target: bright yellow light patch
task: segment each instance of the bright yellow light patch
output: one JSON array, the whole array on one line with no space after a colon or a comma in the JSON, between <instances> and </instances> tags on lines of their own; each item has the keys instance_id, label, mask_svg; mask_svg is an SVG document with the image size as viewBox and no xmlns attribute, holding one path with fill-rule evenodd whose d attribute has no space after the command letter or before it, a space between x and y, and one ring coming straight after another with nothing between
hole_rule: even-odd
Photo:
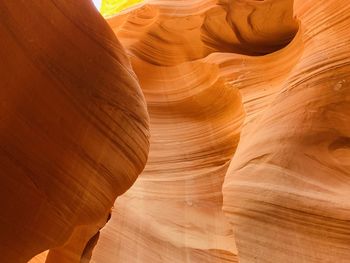
<instances>
[{"instance_id":1,"label":"bright yellow light patch","mask_svg":"<svg viewBox=\"0 0 350 263\"><path fill-rule=\"evenodd\" d=\"M106 16L110 16L114 15L119 12L129 7L138 3L142 2L144 0L102 0L102 3L100 11L102 15Z\"/></svg>"}]
</instances>

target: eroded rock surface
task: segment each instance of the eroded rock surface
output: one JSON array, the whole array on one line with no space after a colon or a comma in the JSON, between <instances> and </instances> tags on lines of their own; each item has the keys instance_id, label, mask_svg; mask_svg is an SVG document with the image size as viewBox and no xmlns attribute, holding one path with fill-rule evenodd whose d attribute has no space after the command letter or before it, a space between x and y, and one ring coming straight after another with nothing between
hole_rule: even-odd
<instances>
[{"instance_id":1,"label":"eroded rock surface","mask_svg":"<svg viewBox=\"0 0 350 263\"><path fill-rule=\"evenodd\" d=\"M0 261L4 263L17 263L26 262L38 253L52 248L46 262L79 262L86 243L104 224L115 199L129 188L145 165L148 151L148 118L145 101L129 62L121 46L104 20L89 1L48 0L44 1L0 1L0 74L1 82L0 165L1 169L0 184Z\"/></svg>"},{"instance_id":2,"label":"eroded rock surface","mask_svg":"<svg viewBox=\"0 0 350 263\"><path fill-rule=\"evenodd\" d=\"M295 65L300 54L299 45L299 35L289 46L285 47L296 35L299 23L293 19L291 2L287 0L281 11L289 7L286 23L279 27L283 38L270 39L270 36L241 40L233 28L235 16L228 13L234 3L209 1L174 1L170 2L154 1L127 13L108 20L118 37L127 49L147 102L151 121L151 148L148 162L144 171L131 189L116 202L111 222L102 231L100 240L92 257L93 262L238 262L232 226L222 211L222 185L228 166L237 146L244 119L251 120L272 101L280 85ZM259 3L259 16L269 8ZM265 45L262 49L254 48L262 40ZM242 29L250 26L246 23L238 26ZM277 23L279 18L267 15ZM265 56L258 56L272 51L277 51ZM254 24L257 28L259 20L254 20ZM248 27L245 34L251 34ZM266 25L265 30L271 25Z\"/></svg>"},{"instance_id":3,"label":"eroded rock surface","mask_svg":"<svg viewBox=\"0 0 350 263\"><path fill-rule=\"evenodd\" d=\"M321 262L350 262L350 149L349 145L350 129L349 29L349 6L346 1L334 1L325 2L313 1L295 1L296 12L302 24L301 40L303 45L302 55L286 82L282 84L272 103L263 111L255 122L243 129L240 144L230 166L224 185L224 209L234 225L240 263L265 262L312 263Z\"/></svg>"},{"instance_id":4,"label":"eroded rock surface","mask_svg":"<svg viewBox=\"0 0 350 263\"><path fill-rule=\"evenodd\" d=\"M48 255L45 251L32 262L63 262L60 255L79 250L77 261L99 263L190 263L282 263L350 263L350 149L349 6L346 0L317 1L313 0L267 0L263 1L243 0L150 0L106 20L125 48L147 102L150 119L150 153L145 169L132 187L114 203L111 221L101 230L96 245L97 229L105 223L108 210L105 204L99 211L91 200L81 208L91 212L100 211L100 221L91 227L75 227L66 245ZM98 68L102 83L117 87L120 92L115 94L117 100L130 90L128 79L120 79L119 68L113 61L128 64L112 34L102 23L81 18L89 36L99 40L92 44L86 39L82 44L92 49L101 39L109 53L98 60L93 59L83 83L89 85L97 80L90 74L93 68ZM140 93L131 91L139 106L130 110L140 114L135 120L134 115L126 114L125 121L136 120L140 137L129 136L126 145L134 145L132 153L141 151L131 182L141 170L146 157L145 114ZM101 150L99 136L91 147L97 152ZM119 56L117 60L110 60L110 54L117 47ZM105 186L99 185L96 189L88 188L92 193L102 191ZM61 63L73 58L60 55ZM6 12L11 4L0 4ZM86 15L83 10L72 21ZM131 106L128 100L123 100L125 108ZM85 69L86 59L78 69ZM71 27L68 36L76 34ZM103 94L110 98L107 87ZM72 139L81 139L81 132ZM133 75L126 65L129 78ZM135 79L131 87L138 87ZM54 68L50 63L45 68ZM83 50L80 45L77 54Z\"/></svg>"},{"instance_id":5,"label":"eroded rock surface","mask_svg":"<svg viewBox=\"0 0 350 263\"><path fill-rule=\"evenodd\" d=\"M349 102L348 75L348 8L345 1L314 2L309 1L150 1L142 7L108 20L110 24L127 49L149 106L152 138L149 161L144 172L130 191L116 202L113 221L104 229L92 262L239 262L349 262L349 174L348 137L349 125L348 108ZM223 191L221 185L232 156ZM226 218L220 213L222 205Z\"/></svg>"}]
</instances>

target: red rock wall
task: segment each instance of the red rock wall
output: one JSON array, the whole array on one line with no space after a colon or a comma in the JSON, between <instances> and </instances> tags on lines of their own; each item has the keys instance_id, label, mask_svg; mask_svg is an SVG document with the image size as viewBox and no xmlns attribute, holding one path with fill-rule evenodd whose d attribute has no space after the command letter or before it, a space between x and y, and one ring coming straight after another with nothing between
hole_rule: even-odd
<instances>
[{"instance_id":1,"label":"red rock wall","mask_svg":"<svg viewBox=\"0 0 350 263\"><path fill-rule=\"evenodd\" d=\"M315 1L311 0L171 0L151 0L108 19L108 23L124 47L137 78L132 74L128 61L112 32L86 2L81 9L68 1L45 1L50 13L37 12L43 5L26 2L29 12L15 21L9 14L19 12L12 3L0 4L1 17L0 33L7 32L3 44L12 48L17 43L26 43L25 47L1 54L9 62L0 71L12 86L3 97L21 99L20 103L2 104L16 110L19 120L30 120L36 128L30 133L12 123L17 117L4 122L5 139L15 137L4 145L13 149L33 149L39 152L40 138L35 131L46 133L54 144L44 152L51 164L60 164L59 168L80 177L62 177L62 182L72 190L61 194L59 186L50 181L39 181L46 192L57 194L46 187L50 183L59 190L53 212L37 223L37 233L43 233L56 244L46 243L40 250L61 246L34 258L33 262L129 263L221 263L225 262L256 263L350 263L350 186L350 164L349 17L350 8L346 0ZM138 89L138 82L146 99L150 120L150 150L146 167L133 186L113 204L111 221L96 235L98 229L104 225L113 200L130 186L142 169L147 155L147 119L143 97ZM63 117L69 140L80 146L71 150L70 144L62 144L64 134L53 121ZM11 213L23 213L25 205L15 196L10 195ZM36 59L23 65L28 75L18 74L18 79L11 76L25 56ZM56 234L44 228L51 217L58 221ZM27 113L45 117L36 125ZM91 160L103 165L83 170ZM105 183L106 175L114 175L112 184ZM97 119L84 117L86 112L93 112ZM30 159L26 162L33 170L36 164ZM0 229L7 232L15 222ZM13 239L13 245L18 251L20 243ZM84 198L78 197L76 193L85 193ZM81 86L91 88L83 93ZM50 23L39 24L44 18ZM58 178L61 173L52 168ZM18 142L20 134L26 139ZM31 108L44 103L45 107ZM111 134L115 136L113 141L108 139ZM78 184L73 189L70 181ZM60 90L73 92L60 94ZM24 105L21 109L12 105ZM63 238L57 232L67 234Z\"/></svg>"},{"instance_id":2,"label":"red rock wall","mask_svg":"<svg viewBox=\"0 0 350 263\"><path fill-rule=\"evenodd\" d=\"M85 1L46 0L42 1L0 1L0 76L1 82L0 97L1 101L0 144L1 189L0 194L0 261L4 263L27 262L30 258L47 249L57 247L49 255L48 262L79 262L86 242L103 226L115 198L129 188L143 168L147 158L148 148L148 116L144 99L135 76L121 46L104 20L93 7L92 3Z\"/></svg>"},{"instance_id":3,"label":"red rock wall","mask_svg":"<svg viewBox=\"0 0 350 263\"><path fill-rule=\"evenodd\" d=\"M236 241L241 263L266 262L308 263L319 262L350 262L350 176L350 135L349 44L349 6L347 1L296 1L295 6L297 15L301 22L302 55L286 81L280 85L279 91L270 105L262 112L254 123L243 128L240 142L227 174L223 190L224 196L224 209L235 227Z\"/></svg>"},{"instance_id":4,"label":"red rock wall","mask_svg":"<svg viewBox=\"0 0 350 263\"><path fill-rule=\"evenodd\" d=\"M327 3L310 1L166 1L154 1L138 9L110 19L110 24L127 49L149 106L151 122L151 151L146 169L133 187L116 202L113 220L103 231L92 262L248 262L349 262L349 200L348 182L349 172L348 140L349 120L346 112L349 104L347 84L347 43L349 39L346 25L349 20L345 1L331 1ZM233 157L226 177L224 173ZM222 206L226 217L219 212ZM223 191L221 185L225 176Z\"/></svg>"}]
</instances>

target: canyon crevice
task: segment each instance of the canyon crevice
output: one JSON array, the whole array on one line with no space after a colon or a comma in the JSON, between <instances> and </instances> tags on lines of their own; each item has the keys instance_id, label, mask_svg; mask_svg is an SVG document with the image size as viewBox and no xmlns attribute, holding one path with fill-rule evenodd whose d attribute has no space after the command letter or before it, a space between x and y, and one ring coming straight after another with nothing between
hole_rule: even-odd
<instances>
[{"instance_id":1,"label":"canyon crevice","mask_svg":"<svg viewBox=\"0 0 350 263\"><path fill-rule=\"evenodd\" d=\"M0 70L3 88L0 92L2 115L0 164L2 168L0 243L1 262L60 263L324 263L350 263L350 16L350 7L346 0L317 1L313 0L147 0L121 11L122 6L112 7L119 13L102 18L89 1L43 0L0 2L1 65Z\"/></svg>"}]
</instances>

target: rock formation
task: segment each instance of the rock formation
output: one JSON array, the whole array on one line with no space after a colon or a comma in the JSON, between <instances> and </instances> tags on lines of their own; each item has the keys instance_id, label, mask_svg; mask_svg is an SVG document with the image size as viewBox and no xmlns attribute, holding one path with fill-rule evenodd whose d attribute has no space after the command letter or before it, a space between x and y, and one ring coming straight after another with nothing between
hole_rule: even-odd
<instances>
[{"instance_id":1,"label":"rock formation","mask_svg":"<svg viewBox=\"0 0 350 263\"><path fill-rule=\"evenodd\" d=\"M239 255L240 263L265 262L305 263L328 262L350 262L350 86L349 34L350 8L347 1L300 1L295 2L297 16L301 22L301 44L302 54L286 80L282 83L271 104L260 113L256 121L243 128L240 143L230 166L223 189L224 197L224 208L233 223Z\"/></svg>"},{"instance_id":2,"label":"rock formation","mask_svg":"<svg viewBox=\"0 0 350 263\"><path fill-rule=\"evenodd\" d=\"M104 20L89 1L50 0L46 1L0 1L0 75L1 79L0 100L1 113L0 184L0 262L5 263L25 263L38 253L53 248L49 253L46 262L72 263L79 262L87 243L106 222L110 210L116 197L128 189L142 170L146 162L148 150L148 117L143 96L129 62L121 46Z\"/></svg>"},{"instance_id":3,"label":"rock formation","mask_svg":"<svg viewBox=\"0 0 350 263\"><path fill-rule=\"evenodd\" d=\"M313 1L295 1L293 14L293 1L149 1L144 6L111 18L108 22L127 49L148 104L151 122L151 148L147 168L129 191L117 201L111 223L103 230L91 262L249 262L350 262L349 251L349 190L346 179L350 172L347 162L349 119L346 113L349 93L346 84L346 44L349 40L345 25L350 20L346 16L348 9L343 1L332 1L315 5ZM224 208L227 219L220 212L222 205L222 184L229 161L234 154L224 185ZM339 130L332 137L319 132L328 126ZM334 185L334 193L322 193L320 183L313 185L318 176L327 191ZM329 145L337 153L331 155L325 151ZM327 103L333 107L329 114L324 112ZM232 229L234 229L238 252L235 247ZM319 86L329 90L324 95ZM338 175L332 181L326 178ZM330 21L323 25L326 16ZM332 45L328 35L334 39Z\"/></svg>"},{"instance_id":4,"label":"rock formation","mask_svg":"<svg viewBox=\"0 0 350 263\"><path fill-rule=\"evenodd\" d=\"M31 263L55 262L132 263L350 263L350 66L349 4L344 0L317 1L313 0L149 0L106 18L112 32L88 3L73 3L67 0L51 0L38 4L25 2L30 11L14 21L15 3L0 3L1 18L0 32L6 36L3 47L14 47L12 52L3 48L0 52L8 60L0 71L9 87L19 87L2 91L7 101L2 107L15 116L3 120L5 153L15 161L19 160L36 172L39 179L29 177L44 193L29 203L32 207L42 201L40 213L30 213L27 203L18 201L23 194L3 193L12 198L3 211L11 211L11 216L28 213L26 219L0 227L9 238L11 229L27 234L26 229L45 236L49 241L36 239L41 246L37 253L52 248L34 258ZM147 155L147 115L137 81L146 99L150 121L150 149L146 167L132 187L114 203L110 222L98 232L106 222L114 199L128 189L141 171ZM46 226L49 218L58 223L55 230L66 234L62 237ZM28 131L13 121L18 119L37 126ZM113 35L117 36L125 49L137 78L133 75L127 58ZM47 180L48 171L63 181L57 184ZM13 252L24 247L12 236ZM24 65L17 78L12 78L19 61ZM91 170L83 167L91 162L100 164ZM23 224L29 215L36 216L31 224ZM117 184L104 184L110 174ZM9 191L14 188L7 177L3 176ZM109 140L100 134L115 134L115 140ZM37 131L50 137L43 143ZM70 191L61 192L60 185L69 186ZM6 171L17 174L2 161ZM14 98L23 98L14 108ZM45 18L47 22L44 26L37 24ZM22 188L32 194L23 182ZM26 28L23 21L32 21ZM83 86L92 90L82 91ZM47 164L55 164L56 170Z\"/></svg>"},{"instance_id":5,"label":"rock formation","mask_svg":"<svg viewBox=\"0 0 350 263\"><path fill-rule=\"evenodd\" d=\"M146 98L151 121L151 147L148 162L144 171L131 189L116 202L111 222L102 230L101 237L93 255L92 262L209 262L238 262L232 227L222 212L222 185L230 160L235 152L244 118L243 103L251 115L272 100L272 93L278 90L278 84L295 64L299 54L298 39L285 50L266 56L258 56L287 45L294 37L299 25L293 18L291 0L280 8L288 13L285 22L274 39L269 42L270 36L250 39L249 31L239 39L233 29L235 14L228 15L228 11L234 7L231 2L224 3L204 2L174 1L150 3L125 14L111 18L108 21L118 37L128 50L134 69ZM258 105L251 103L254 96L265 98ZM265 4L259 7L258 16L268 8ZM261 81L266 77L271 81L262 88ZM244 80L247 75L255 78ZM292 54L292 58L286 58L286 54ZM252 23L257 26L258 20ZM258 45L261 41L265 45ZM243 101L240 94L244 94ZM272 17L279 16L268 14Z\"/></svg>"}]
</instances>

